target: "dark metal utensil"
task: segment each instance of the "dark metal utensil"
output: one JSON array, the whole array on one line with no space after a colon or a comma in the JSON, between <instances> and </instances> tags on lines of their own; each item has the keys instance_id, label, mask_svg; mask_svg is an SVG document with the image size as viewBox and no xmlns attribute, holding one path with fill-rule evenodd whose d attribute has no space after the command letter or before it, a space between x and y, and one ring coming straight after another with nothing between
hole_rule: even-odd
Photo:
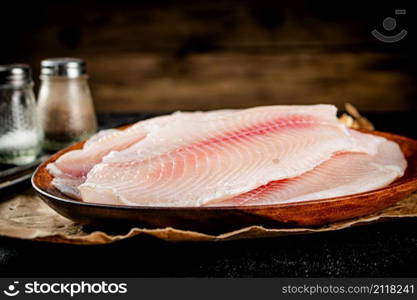
<instances>
[{"instance_id":1,"label":"dark metal utensil","mask_svg":"<svg viewBox=\"0 0 417 300\"><path fill-rule=\"evenodd\" d=\"M27 170L31 169L35 167L45 160L50 156L48 155L45 155L41 156L32 162L27 164L10 168L7 169L3 171L0 171L0 181L5 178L8 177L12 176L18 173L23 172Z\"/></svg>"},{"instance_id":2,"label":"dark metal utensil","mask_svg":"<svg viewBox=\"0 0 417 300\"><path fill-rule=\"evenodd\" d=\"M29 179L34 171L38 165L47 159L50 155L43 155L38 158L30 163L24 165L8 168L4 171L0 171L0 189L11 186L11 185L16 184L25 180Z\"/></svg>"}]
</instances>

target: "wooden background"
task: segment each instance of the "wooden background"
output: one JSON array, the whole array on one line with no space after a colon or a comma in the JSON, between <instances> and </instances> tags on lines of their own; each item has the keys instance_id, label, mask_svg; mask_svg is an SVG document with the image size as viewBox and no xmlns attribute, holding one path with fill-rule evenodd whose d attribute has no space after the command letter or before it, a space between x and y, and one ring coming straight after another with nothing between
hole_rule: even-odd
<instances>
[{"instance_id":1,"label":"wooden background","mask_svg":"<svg viewBox=\"0 0 417 300\"><path fill-rule=\"evenodd\" d=\"M29 4L16 1L1 5L0 32L1 36L0 63L25 62L31 64L37 79L41 59L49 57L71 56L85 58L87 64L97 111L161 111L206 109L274 104L296 104L333 103L341 107L347 101L357 105L361 111L417 111L416 94L416 52L412 41L415 37L415 14L409 9L406 16L394 16L394 8L408 8L410 2L367 3L360 1L248 1L242 0L206 1L54 1L39 0ZM395 33L404 28L410 33L399 43L387 44L376 40L370 33L374 28L387 35L382 26L382 20L387 16L395 17L397 25Z\"/></svg>"}]
</instances>

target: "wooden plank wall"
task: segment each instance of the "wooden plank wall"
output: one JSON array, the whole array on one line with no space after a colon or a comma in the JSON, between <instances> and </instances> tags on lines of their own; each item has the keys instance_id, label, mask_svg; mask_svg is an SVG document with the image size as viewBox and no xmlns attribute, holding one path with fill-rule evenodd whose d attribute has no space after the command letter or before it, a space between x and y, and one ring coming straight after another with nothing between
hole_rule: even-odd
<instances>
[{"instance_id":1,"label":"wooden plank wall","mask_svg":"<svg viewBox=\"0 0 417 300\"><path fill-rule=\"evenodd\" d=\"M236 0L214 1L64 1L57 2L41 0L31 4L18 26L10 26L14 15L5 15L0 21L0 31L3 37L0 63L27 62L33 66L35 74L39 73L39 61L44 57L72 56L86 58L96 107L100 111L161 111L207 109L230 107L247 107L255 105L333 103L341 107L347 101L355 104L363 111L398 111L417 110L416 97L416 67L415 49L409 36L402 41L394 44L381 43L371 36L370 31L375 28L383 32L381 21L388 16L395 16L392 8L406 8L380 4L376 9L372 3L366 4L356 1L329 2L307 1L240 1ZM397 16L397 25L412 31L413 22L406 16ZM11 4L1 10L18 11L18 4Z\"/></svg>"}]
</instances>

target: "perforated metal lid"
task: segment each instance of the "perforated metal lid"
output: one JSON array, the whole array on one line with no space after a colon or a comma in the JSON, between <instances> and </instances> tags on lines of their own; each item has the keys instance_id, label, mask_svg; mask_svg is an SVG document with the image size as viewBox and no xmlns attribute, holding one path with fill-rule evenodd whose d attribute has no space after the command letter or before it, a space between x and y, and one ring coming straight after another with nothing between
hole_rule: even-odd
<instances>
[{"instance_id":1,"label":"perforated metal lid","mask_svg":"<svg viewBox=\"0 0 417 300\"><path fill-rule=\"evenodd\" d=\"M30 66L25 64L12 64L10 65L0 65L0 85L13 83L14 84L19 84L32 83L32 79L31 70Z\"/></svg>"},{"instance_id":2,"label":"perforated metal lid","mask_svg":"<svg viewBox=\"0 0 417 300\"><path fill-rule=\"evenodd\" d=\"M86 74L86 66L85 62L81 59L75 58L53 58L49 59L41 61L41 76L60 76L64 77L73 78L81 76Z\"/></svg>"}]
</instances>

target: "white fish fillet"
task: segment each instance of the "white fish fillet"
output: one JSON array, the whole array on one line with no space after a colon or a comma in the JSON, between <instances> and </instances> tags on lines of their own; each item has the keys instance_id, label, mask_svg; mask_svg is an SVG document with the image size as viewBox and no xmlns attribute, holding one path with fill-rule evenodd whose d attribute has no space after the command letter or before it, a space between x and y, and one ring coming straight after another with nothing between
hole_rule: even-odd
<instances>
[{"instance_id":1,"label":"white fish fillet","mask_svg":"<svg viewBox=\"0 0 417 300\"><path fill-rule=\"evenodd\" d=\"M376 153L378 143L371 143L365 146L360 144L336 118L336 107L329 105L315 105L311 106L281 106L259 107L225 114L201 121L193 119L177 118L165 126L154 126L141 141L121 151L112 152L108 155L88 173L86 181L78 187L83 200L88 202L133 205L172 206L200 206L211 201L218 201L230 198L252 190L269 182L298 176L314 168L330 158L334 153L344 151L364 151L368 153Z\"/></svg>"},{"instance_id":2,"label":"white fish fillet","mask_svg":"<svg viewBox=\"0 0 417 300\"><path fill-rule=\"evenodd\" d=\"M383 138L352 131L353 135L359 140L365 141L380 140L377 153L373 155L362 153L354 153L348 152L336 154L330 159L312 170L294 178L288 178L283 180L271 182L254 190L220 202L213 201L205 205L210 206L260 205L262 205L322 199L354 194L368 191L383 187L389 184L399 177L403 176L407 163L398 145Z\"/></svg>"},{"instance_id":3,"label":"white fish fillet","mask_svg":"<svg viewBox=\"0 0 417 300\"><path fill-rule=\"evenodd\" d=\"M176 112L169 115L165 115L138 122L125 130L110 129L100 131L89 139L80 150L73 150L63 155L56 161L47 166L48 171L54 176L53 184L63 193L73 197L80 198L80 194L77 188L84 181L87 174L95 165L101 162L102 158L113 151L119 151L127 148L139 142L152 130L167 125L175 119L179 118L188 120L195 119L208 119L217 116L225 115L235 110L216 110L204 113L200 111L192 112Z\"/></svg>"}]
</instances>

